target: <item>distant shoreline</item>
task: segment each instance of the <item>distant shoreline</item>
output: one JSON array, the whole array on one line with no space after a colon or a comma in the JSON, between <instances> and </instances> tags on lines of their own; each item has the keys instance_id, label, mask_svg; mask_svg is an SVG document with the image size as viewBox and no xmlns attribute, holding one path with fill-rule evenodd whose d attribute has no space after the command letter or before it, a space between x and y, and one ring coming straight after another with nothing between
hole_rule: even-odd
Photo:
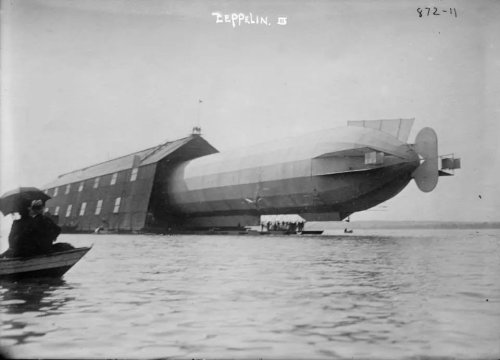
<instances>
[{"instance_id":1,"label":"distant shoreline","mask_svg":"<svg viewBox=\"0 0 500 360\"><path fill-rule=\"evenodd\" d=\"M356 221L344 222L311 222L306 225L307 229L342 229L346 228L355 229L500 229L500 222L464 222L442 221Z\"/></svg>"}]
</instances>

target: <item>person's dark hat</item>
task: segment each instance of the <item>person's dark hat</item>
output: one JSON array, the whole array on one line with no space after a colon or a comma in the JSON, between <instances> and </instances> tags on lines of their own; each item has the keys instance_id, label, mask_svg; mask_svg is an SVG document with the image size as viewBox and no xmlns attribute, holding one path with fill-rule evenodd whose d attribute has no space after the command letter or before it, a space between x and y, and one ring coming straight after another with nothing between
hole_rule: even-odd
<instances>
[{"instance_id":1,"label":"person's dark hat","mask_svg":"<svg viewBox=\"0 0 500 360\"><path fill-rule=\"evenodd\" d=\"M31 209L36 210L38 210L42 209L44 205L43 204L42 200L33 200L31 203Z\"/></svg>"}]
</instances>

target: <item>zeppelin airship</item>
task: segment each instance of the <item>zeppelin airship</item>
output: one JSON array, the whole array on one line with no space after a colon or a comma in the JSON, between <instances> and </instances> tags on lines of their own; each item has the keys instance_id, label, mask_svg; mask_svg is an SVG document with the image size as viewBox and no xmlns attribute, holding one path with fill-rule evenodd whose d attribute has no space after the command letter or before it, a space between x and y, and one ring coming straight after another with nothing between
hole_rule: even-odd
<instances>
[{"instance_id":1,"label":"zeppelin airship","mask_svg":"<svg viewBox=\"0 0 500 360\"><path fill-rule=\"evenodd\" d=\"M216 226L255 223L255 219L264 214L298 214L306 220L319 221L340 221L355 212L366 210L395 196L413 179L422 191L429 192L435 188L440 174L436 132L430 128L424 128L418 134L414 144L405 143L414 119L400 119L396 120L358 121L349 122L347 127L330 129L232 151L213 154L180 164L166 181L170 203L178 213L190 219L191 223L198 226L209 225ZM442 158L449 171L459 167L459 159ZM451 174L441 170L441 175Z\"/></svg>"},{"instance_id":2,"label":"zeppelin airship","mask_svg":"<svg viewBox=\"0 0 500 360\"><path fill-rule=\"evenodd\" d=\"M52 197L47 204L49 210L56 215L61 226L73 226L76 230L87 231L99 226L113 230L143 231L155 228L195 228L232 227L259 224L261 215L280 214L297 214L308 221L339 221L354 213L371 208L397 195L413 180L421 191L430 192L436 187L439 176L452 175L460 165L460 160L451 155L439 157L437 135L432 128L421 128L412 144L407 142L414 119L392 119L388 120L351 121L344 127L329 129L230 151L219 152L198 134L62 175L54 182L45 187Z\"/></svg>"}]
</instances>

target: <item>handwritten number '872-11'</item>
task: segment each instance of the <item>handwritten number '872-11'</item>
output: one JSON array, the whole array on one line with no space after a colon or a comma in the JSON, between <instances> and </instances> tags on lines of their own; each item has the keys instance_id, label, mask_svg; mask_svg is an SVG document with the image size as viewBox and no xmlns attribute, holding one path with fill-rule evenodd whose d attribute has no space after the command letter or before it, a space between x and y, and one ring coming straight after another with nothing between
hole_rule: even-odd
<instances>
[{"instance_id":1,"label":"handwritten number '872-11'","mask_svg":"<svg viewBox=\"0 0 500 360\"><path fill-rule=\"evenodd\" d=\"M436 7L430 8L431 7L426 7L422 9L417 7L417 11L420 17L433 15L438 16L442 14L440 13L448 13L453 16L457 18L457 13L456 8L452 8L440 10Z\"/></svg>"}]
</instances>

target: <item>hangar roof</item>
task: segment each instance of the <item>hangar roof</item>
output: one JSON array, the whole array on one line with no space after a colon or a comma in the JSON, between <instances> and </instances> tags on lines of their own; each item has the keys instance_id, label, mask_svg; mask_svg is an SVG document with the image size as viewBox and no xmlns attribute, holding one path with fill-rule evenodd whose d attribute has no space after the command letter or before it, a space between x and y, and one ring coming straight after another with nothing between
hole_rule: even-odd
<instances>
[{"instance_id":1,"label":"hangar roof","mask_svg":"<svg viewBox=\"0 0 500 360\"><path fill-rule=\"evenodd\" d=\"M159 145L123 156L100 163L59 175L57 179L45 185L43 188L47 189L62 185L73 183L100 176L117 172L124 170L151 164L158 162L178 149L197 139L198 143L201 139L201 147L196 148L201 154L193 154L192 158L204 155L218 151L199 135L191 135L187 137L172 141L168 141Z\"/></svg>"}]
</instances>

